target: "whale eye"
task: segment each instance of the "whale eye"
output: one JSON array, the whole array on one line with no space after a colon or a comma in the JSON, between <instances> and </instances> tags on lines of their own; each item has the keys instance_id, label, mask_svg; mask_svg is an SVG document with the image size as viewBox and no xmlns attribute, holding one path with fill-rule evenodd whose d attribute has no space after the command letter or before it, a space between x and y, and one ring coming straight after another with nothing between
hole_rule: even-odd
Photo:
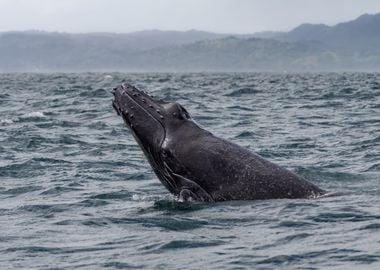
<instances>
[{"instance_id":1,"label":"whale eye","mask_svg":"<svg viewBox=\"0 0 380 270\"><path fill-rule=\"evenodd\" d=\"M170 157L171 156L171 152L166 149L163 149L161 153L162 158L164 158L165 159Z\"/></svg>"}]
</instances>

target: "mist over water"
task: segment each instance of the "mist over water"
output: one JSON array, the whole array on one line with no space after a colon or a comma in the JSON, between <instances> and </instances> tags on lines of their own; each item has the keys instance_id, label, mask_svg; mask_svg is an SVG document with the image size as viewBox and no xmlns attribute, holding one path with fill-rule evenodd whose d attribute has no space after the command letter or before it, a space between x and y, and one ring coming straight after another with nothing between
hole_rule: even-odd
<instances>
[{"instance_id":1,"label":"mist over water","mask_svg":"<svg viewBox=\"0 0 380 270\"><path fill-rule=\"evenodd\" d=\"M0 261L1 269L121 269L125 268L168 269L269 269L273 268L310 269L378 269L380 265L380 73L325 73L303 74L239 73L204 74L122 74L85 73L81 74L0 74ZM219 136L244 146L274 162L296 172L325 190L343 193L338 196L307 200L277 200L212 203L183 203L176 201L160 183L153 173L140 148L111 106L111 88L125 81L164 100L179 101L200 125Z\"/></svg>"}]
</instances>

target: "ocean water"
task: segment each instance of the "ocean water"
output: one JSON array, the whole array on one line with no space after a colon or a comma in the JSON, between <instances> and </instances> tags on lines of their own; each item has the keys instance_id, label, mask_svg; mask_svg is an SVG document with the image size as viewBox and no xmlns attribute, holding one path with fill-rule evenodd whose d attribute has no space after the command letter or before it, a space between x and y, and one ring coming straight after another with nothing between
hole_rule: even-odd
<instances>
[{"instance_id":1,"label":"ocean water","mask_svg":"<svg viewBox=\"0 0 380 270\"><path fill-rule=\"evenodd\" d=\"M152 74L91 73L87 74L0 74L0 269L283 269L380 269L380 74L358 73L287 74L253 73L195 74ZM163 99L177 101L185 106L199 124L216 134L246 147L272 161L294 171L326 190L341 193L337 196L314 199L248 201L238 201L218 203L185 203L176 201L157 180L138 145L111 106L111 89L125 80Z\"/></svg>"}]
</instances>

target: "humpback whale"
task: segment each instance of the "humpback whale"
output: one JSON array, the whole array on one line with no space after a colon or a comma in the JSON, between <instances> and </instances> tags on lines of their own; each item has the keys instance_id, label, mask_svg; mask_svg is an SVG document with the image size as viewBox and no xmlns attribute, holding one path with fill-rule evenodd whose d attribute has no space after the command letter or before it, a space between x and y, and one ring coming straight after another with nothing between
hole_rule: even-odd
<instances>
[{"instance_id":1,"label":"humpback whale","mask_svg":"<svg viewBox=\"0 0 380 270\"><path fill-rule=\"evenodd\" d=\"M146 93L129 84L124 83L113 89L114 99L112 103L115 110L123 119L141 148L159 180L169 191L183 201L199 201L212 202L232 200L251 200L295 198L310 198L322 195L326 192L298 175L265 159L243 147L222 138L217 137L194 122L188 111L178 103L156 100Z\"/></svg>"}]
</instances>

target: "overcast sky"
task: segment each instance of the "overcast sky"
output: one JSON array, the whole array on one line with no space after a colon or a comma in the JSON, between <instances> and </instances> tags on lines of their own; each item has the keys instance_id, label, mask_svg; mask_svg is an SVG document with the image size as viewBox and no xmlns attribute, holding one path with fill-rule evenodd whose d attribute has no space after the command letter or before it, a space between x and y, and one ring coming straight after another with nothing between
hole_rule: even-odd
<instances>
[{"instance_id":1,"label":"overcast sky","mask_svg":"<svg viewBox=\"0 0 380 270\"><path fill-rule=\"evenodd\" d=\"M39 30L69 32L128 32L151 29L172 30L186 30L193 29L226 33L250 33L269 30L288 30L304 22L332 24L353 19L364 13L374 14L380 12L380 0L0 0L0 31L21 30Z\"/></svg>"}]
</instances>

